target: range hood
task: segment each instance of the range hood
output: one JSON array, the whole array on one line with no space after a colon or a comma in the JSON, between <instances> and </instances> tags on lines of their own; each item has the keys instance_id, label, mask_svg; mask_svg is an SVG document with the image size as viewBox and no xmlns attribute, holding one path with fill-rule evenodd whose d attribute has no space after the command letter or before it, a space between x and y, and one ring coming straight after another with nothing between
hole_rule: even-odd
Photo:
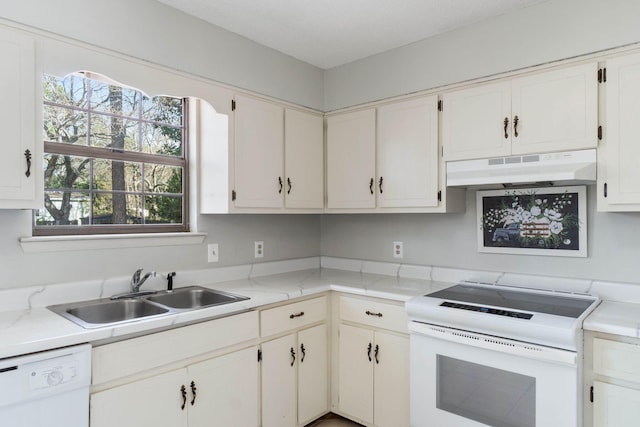
<instances>
[{"instance_id":1,"label":"range hood","mask_svg":"<svg viewBox=\"0 0 640 427\"><path fill-rule=\"evenodd\" d=\"M595 183L596 177L596 149L575 151L539 154L532 154L485 159L458 161L451 161L446 163L447 187L469 187L492 188L526 185L551 185L558 183L562 185L585 184Z\"/></svg>"}]
</instances>

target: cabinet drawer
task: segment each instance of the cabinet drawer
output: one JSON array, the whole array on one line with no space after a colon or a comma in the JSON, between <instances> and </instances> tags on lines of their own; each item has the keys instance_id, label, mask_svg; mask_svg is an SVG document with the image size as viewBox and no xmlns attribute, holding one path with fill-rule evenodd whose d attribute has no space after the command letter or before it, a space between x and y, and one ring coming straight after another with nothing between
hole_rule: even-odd
<instances>
[{"instance_id":1,"label":"cabinet drawer","mask_svg":"<svg viewBox=\"0 0 640 427\"><path fill-rule=\"evenodd\" d=\"M206 353L212 352L232 345L241 343L258 337L258 313L254 311L169 330L101 346L95 347L92 352L92 384L97 384L134 374Z\"/></svg>"},{"instance_id":2,"label":"cabinet drawer","mask_svg":"<svg viewBox=\"0 0 640 427\"><path fill-rule=\"evenodd\" d=\"M404 305L399 305L344 296L340 296L340 316L341 320L359 323L374 327L398 331L399 332L407 333L408 317L405 310Z\"/></svg>"},{"instance_id":3,"label":"cabinet drawer","mask_svg":"<svg viewBox=\"0 0 640 427\"><path fill-rule=\"evenodd\" d=\"M593 350L593 367L594 373L630 381L640 382L640 364L637 363L640 358L640 345L595 338Z\"/></svg>"},{"instance_id":4,"label":"cabinet drawer","mask_svg":"<svg viewBox=\"0 0 640 427\"><path fill-rule=\"evenodd\" d=\"M260 315L261 323L261 336L264 337L295 329L300 328L313 323L325 320L327 315L327 296L322 297L290 304L262 311Z\"/></svg>"}]
</instances>

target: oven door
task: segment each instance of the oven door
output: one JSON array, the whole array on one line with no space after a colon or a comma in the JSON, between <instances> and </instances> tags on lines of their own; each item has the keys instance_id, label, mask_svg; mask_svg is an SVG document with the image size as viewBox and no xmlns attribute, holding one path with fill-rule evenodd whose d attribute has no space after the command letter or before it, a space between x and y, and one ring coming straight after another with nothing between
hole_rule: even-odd
<instances>
[{"instance_id":1,"label":"oven door","mask_svg":"<svg viewBox=\"0 0 640 427\"><path fill-rule=\"evenodd\" d=\"M521 342L416 322L410 322L410 418L412 427L470 427L474 426L515 427L578 426L580 420L578 396L579 384L577 357L575 352L539 346Z\"/></svg>"}]
</instances>

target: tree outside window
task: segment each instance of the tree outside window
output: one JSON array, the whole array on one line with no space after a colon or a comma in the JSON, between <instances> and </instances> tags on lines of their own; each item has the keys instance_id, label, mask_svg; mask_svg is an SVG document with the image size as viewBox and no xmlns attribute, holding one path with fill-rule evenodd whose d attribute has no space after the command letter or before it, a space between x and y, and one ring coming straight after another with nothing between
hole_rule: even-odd
<instances>
[{"instance_id":1,"label":"tree outside window","mask_svg":"<svg viewBox=\"0 0 640 427\"><path fill-rule=\"evenodd\" d=\"M34 212L34 234L78 234L168 231L187 231L185 123L186 100L167 96L148 97L141 92L92 75L75 74L64 77L43 76L44 113L43 117L45 200L43 209Z\"/></svg>"}]
</instances>

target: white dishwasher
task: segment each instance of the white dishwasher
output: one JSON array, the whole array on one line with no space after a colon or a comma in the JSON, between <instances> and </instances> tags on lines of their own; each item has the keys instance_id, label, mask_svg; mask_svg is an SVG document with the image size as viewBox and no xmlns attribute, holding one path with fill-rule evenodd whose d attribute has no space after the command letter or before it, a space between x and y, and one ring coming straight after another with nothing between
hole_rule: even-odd
<instances>
[{"instance_id":1,"label":"white dishwasher","mask_svg":"<svg viewBox=\"0 0 640 427\"><path fill-rule=\"evenodd\" d=\"M86 344L68 347L0 360L0 426L15 427L89 427L89 388L91 380L91 346Z\"/></svg>"}]
</instances>

